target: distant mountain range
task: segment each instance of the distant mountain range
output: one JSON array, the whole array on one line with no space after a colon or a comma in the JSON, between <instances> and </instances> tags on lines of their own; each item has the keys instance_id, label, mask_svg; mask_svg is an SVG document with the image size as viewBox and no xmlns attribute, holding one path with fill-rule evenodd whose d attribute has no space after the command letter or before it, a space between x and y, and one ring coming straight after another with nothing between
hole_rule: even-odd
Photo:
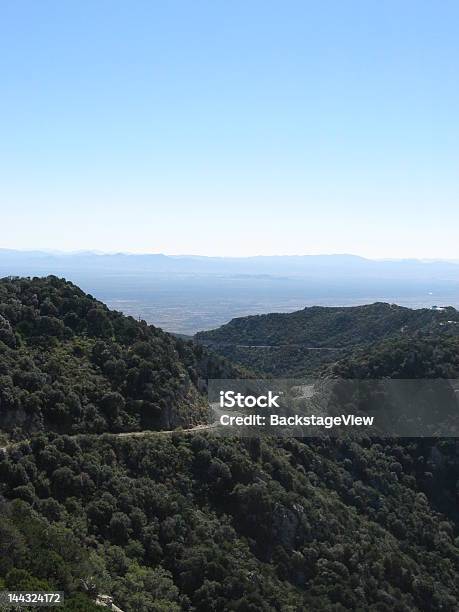
<instances>
[{"instance_id":1,"label":"distant mountain range","mask_svg":"<svg viewBox=\"0 0 459 612\"><path fill-rule=\"evenodd\" d=\"M191 256L169 256L162 254L129 254L121 253L109 254L87 251L67 253L40 251L24 251L0 249L0 274L38 274L67 273L72 271L99 272L164 275L175 274L275 275L286 275L290 277L333 277L337 275L355 278L378 276L384 278L435 279L459 281L459 263L452 261L426 261L414 259L388 260L374 260L346 254L287 256L221 257Z\"/></svg>"}]
</instances>

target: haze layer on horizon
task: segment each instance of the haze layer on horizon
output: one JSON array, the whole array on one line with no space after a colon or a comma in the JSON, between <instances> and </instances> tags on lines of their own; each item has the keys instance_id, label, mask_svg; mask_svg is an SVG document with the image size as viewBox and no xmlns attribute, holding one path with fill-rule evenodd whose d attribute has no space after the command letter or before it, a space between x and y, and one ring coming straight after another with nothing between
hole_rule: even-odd
<instances>
[{"instance_id":1,"label":"haze layer on horizon","mask_svg":"<svg viewBox=\"0 0 459 612\"><path fill-rule=\"evenodd\" d=\"M97 250L223 256L288 254L353 253L372 258L458 259L457 230L459 220L457 162L459 83L456 77L459 68L458 3L420 1L372 3L330 1L326 2L216 2L130 3L82 0L64 3L5 2L0 25L0 119L3 145L0 149L0 206L3 247L24 249Z\"/></svg>"},{"instance_id":2,"label":"haze layer on horizon","mask_svg":"<svg viewBox=\"0 0 459 612\"><path fill-rule=\"evenodd\" d=\"M262 260L283 261L286 265L295 260L299 262L309 260L316 264L321 261L342 263L347 262L401 263L410 262L417 264L441 263L459 265L459 258L447 259L436 257L428 258L406 257L402 258L386 257L377 258L367 257L354 253L294 253L288 254L272 252L263 254L257 253L250 255L217 255L210 253L170 253L146 251L104 251L97 249L54 249L50 248L36 249L27 248L21 249L4 248L0 242L0 262L4 257L17 259L26 258L26 260L31 257L37 259L50 257L60 259L95 258L91 261L96 261L101 258L124 257L133 259L138 258L167 258L173 260L233 261L242 263L254 260Z\"/></svg>"}]
</instances>

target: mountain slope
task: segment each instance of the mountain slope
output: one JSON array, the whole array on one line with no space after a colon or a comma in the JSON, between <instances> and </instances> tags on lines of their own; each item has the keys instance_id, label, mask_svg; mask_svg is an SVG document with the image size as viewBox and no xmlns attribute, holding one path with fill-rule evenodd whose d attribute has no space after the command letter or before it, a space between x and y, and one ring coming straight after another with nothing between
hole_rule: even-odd
<instances>
[{"instance_id":1,"label":"mountain slope","mask_svg":"<svg viewBox=\"0 0 459 612\"><path fill-rule=\"evenodd\" d=\"M385 303L376 303L371 305L351 307L312 307L288 314L278 313L237 318L217 329L196 334L196 341L210 347L236 362L266 374L282 376L303 375L315 370L322 364L332 362L352 352L355 348L390 338L423 334L447 335L459 333L459 312L452 308L440 310L423 309L415 310Z\"/></svg>"},{"instance_id":2,"label":"mountain slope","mask_svg":"<svg viewBox=\"0 0 459 612\"><path fill-rule=\"evenodd\" d=\"M0 548L8 529L9 554L0 556L0 575L14 588L20 570L24 581L41 580L72 595L89 582L94 592L110 593L125 612L236 610L243 612L293 612L299 610L372 612L456 611L459 606L457 576L458 551L454 524L430 505L428 481L423 475L432 462L432 446L356 443L350 441L250 440L217 439L207 434L160 436L141 438L47 436L39 434L10 453L0 455L1 495L6 496L0 532ZM72 548L61 546L64 537Z\"/></svg>"},{"instance_id":3,"label":"mountain slope","mask_svg":"<svg viewBox=\"0 0 459 612\"><path fill-rule=\"evenodd\" d=\"M434 337L434 335L421 336L413 338L403 337L389 339L355 351L350 355L323 369L320 375L351 379L363 380L388 378L405 380L426 379L446 379L450 381L459 378L459 338L455 336ZM448 515L459 527L459 444L456 438L450 437L446 439L420 439L400 440L399 447L416 449L413 454L418 457L423 456L428 460L419 462L416 469L417 482L423 492L427 494L430 504ZM425 400L430 410L436 407L428 404L429 400L427 396Z\"/></svg>"},{"instance_id":4,"label":"mountain slope","mask_svg":"<svg viewBox=\"0 0 459 612\"><path fill-rule=\"evenodd\" d=\"M187 427L203 420L206 414L205 381L209 372L216 376L235 371L224 359L212 355L203 348L173 337L159 329L109 309L71 283L54 277L29 279L9 278L0 280L0 429L12 431L17 427L22 433L43 430L54 430L61 433L124 431L143 429L171 429L179 426Z\"/></svg>"},{"instance_id":5,"label":"mountain slope","mask_svg":"<svg viewBox=\"0 0 459 612\"><path fill-rule=\"evenodd\" d=\"M182 341L105 308L70 283L54 278L1 280L0 413L16 437L26 439L0 449L0 589L65 591L68 602L64 610L92 610L96 593L109 593L124 612L165 612L225 610L244 612L295 612L306 609L321 612L456 612L459 606L457 571L459 559L454 489L458 476L455 442L420 440L323 439L319 440L215 438L210 432L188 434L151 432L127 437L100 432L139 428L153 415L138 410L150 405L153 392L159 399L161 422L149 423L153 429L172 417L186 423L200 414L205 386L200 377L241 377L247 374L200 346ZM376 368L395 376L409 366L413 336L399 335L392 340L399 348L362 347L327 373L353 376L355 372L372 376ZM457 340L447 336L424 350L425 336L416 339L417 372L458 376ZM153 386L148 376L157 377Z\"/></svg>"}]
</instances>

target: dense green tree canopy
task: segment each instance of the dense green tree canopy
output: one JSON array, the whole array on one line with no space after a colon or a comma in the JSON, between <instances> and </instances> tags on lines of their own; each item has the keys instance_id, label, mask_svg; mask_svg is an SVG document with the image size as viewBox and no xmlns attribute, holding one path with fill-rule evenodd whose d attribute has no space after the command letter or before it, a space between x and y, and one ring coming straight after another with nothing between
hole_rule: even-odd
<instances>
[{"instance_id":1,"label":"dense green tree canopy","mask_svg":"<svg viewBox=\"0 0 459 612\"><path fill-rule=\"evenodd\" d=\"M16 428L22 431L54 430L63 433L119 431L146 429L170 429L180 426L186 427L203 420L206 413L205 378L232 375L237 370L223 359L192 343L181 340L145 323L112 311L71 283L54 277L42 279L0 279L0 428L11 432Z\"/></svg>"},{"instance_id":2,"label":"dense green tree canopy","mask_svg":"<svg viewBox=\"0 0 459 612\"><path fill-rule=\"evenodd\" d=\"M0 287L0 588L65 590L67 612L101 610L93 604L98 593L109 595L124 612L197 610L269 611L454 612L459 609L458 569L459 565L457 486L459 476L456 440L231 439L214 437L211 433L159 432L196 423L204 419L205 379L249 375L200 345L184 341L107 308L66 281L51 277L44 279L3 279ZM456 377L459 369L459 349L453 332L431 327L432 315L421 310L408 335L403 327L411 315L384 304L349 312L352 325L340 309L336 333L329 336L329 321L320 332L323 343L341 340L347 352L313 364L319 374L352 378L409 377ZM370 345L352 341L352 332L362 339L373 324L381 331ZM296 365L284 361L282 371L294 376ZM273 359L262 370L266 374L272 373ZM121 433L149 430L139 435Z\"/></svg>"}]
</instances>

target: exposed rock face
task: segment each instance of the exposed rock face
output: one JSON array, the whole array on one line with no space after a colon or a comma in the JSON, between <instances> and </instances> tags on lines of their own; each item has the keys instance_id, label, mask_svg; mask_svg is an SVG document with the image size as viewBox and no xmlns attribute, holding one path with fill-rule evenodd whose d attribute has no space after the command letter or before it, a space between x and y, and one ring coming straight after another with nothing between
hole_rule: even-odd
<instances>
[{"instance_id":1,"label":"exposed rock face","mask_svg":"<svg viewBox=\"0 0 459 612\"><path fill-rule=\"evenodd\" d=\"M296 537L299 524L299 518L296 512L280 504L276 504L273 511L273 526L278 540L287 548L293 549L294 547Z\"/></svg>"}]
</instances>

